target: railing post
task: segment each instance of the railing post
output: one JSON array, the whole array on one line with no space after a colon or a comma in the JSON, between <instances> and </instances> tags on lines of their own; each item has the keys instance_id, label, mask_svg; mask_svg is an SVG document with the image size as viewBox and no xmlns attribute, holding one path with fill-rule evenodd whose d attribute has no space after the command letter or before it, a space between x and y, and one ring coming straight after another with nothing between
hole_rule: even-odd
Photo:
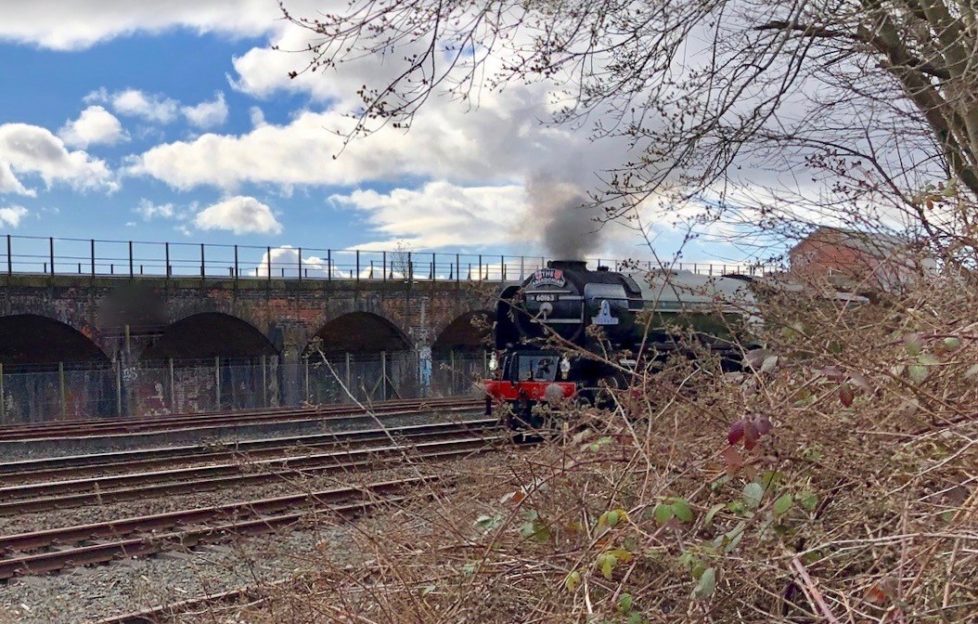
<instances>
[{"instance_id":1,"label":"railing post","mask_svg":"<svg viewBox=\"0 0 978 624\"><path fill-rule=\"evenodd\" d=\"M267 282L271 282L272 269L272 265L271 261L272 259L270 245L266 249L266 260L267 278Z\"/></svg>"},{"instance_id":2,"label":"railing post","mask_svg":"<svg viewBox=\"0 0 978 624\"><path fill-rule=\"evenodd\" d=\"M407 268L408 274L407 278L409 283L413 283L413 269L412 252L408 251L407 262L408 265Z\"/></svg>"},{"instance_id":3,"label":"railing post","mask_svg":"<svg viewBox=\"0 0 978 624\"><path fill-rule=\"evenodd\" d=\"M130 280L132 280L134 276L133 259L133 245L132 241L128 241L128 246L129 273Z\"/></svg>"},{"instance_id":4,"label":"railing post","mask_svg":"<svg viewBox=\"0 0 978 624\"><path fill-rule=\"evenodd\" d=\"M482 282L483 274L482 269L483 263L482 256L483 255L479 254L478 259L478 281Z\"/></svg>"},{"instance_id":5,"label":"railing post","mask_svg":"<svg viewBox=\"0 0 978 624\"><path fill-rule=\"evenodd\" d=\"M168 281L172 273L170 261L170 253L169 242L164 242L165 250L165 270L166 278Z\"/></svg>"},{"instance_id":6,"label":"railing post","mask_svg":"<svg viewBox=\"0 0 978 624\"><path fill-rule=\"evenodd\" d=\"M12 239L9 233L6 237L7 261L7 269L8 279L12 274Z\"/></svg>"},{"instance_id":7,"label":"railing post","mask_svg":"<svg viewBox=\"0 0 978 624\"><path fill-rule=\"evenodd\" d=\"M355 253L356 261L355 265L356 277L356 283L359 284L360 278L360 251L358 248Z\"/></svg>"},{"instance_id":8,"label":"railing post","mask_svg":"<svg viewBox=\"0 0 978 624\"><path fill-rule=\"evenodd\" d=\"M437 266L436 253L432 253L432 257L431 278L434 282L436 278L436 270Z\"/></svg>"},{"instance_id":9,"label":"railing post","mask_svg":"<svg viewBox=\"0 0 978 624\"><path fill-rule=\"evenodd\" d=\"M50 267L50 275L53 276L55 272L54 251L54 237L49 237L49 245Z\"/></svg>"},{"instance_id":10,"label":"railing post","mask_svg":"<svg viewBox=\"0 0 978 624\"><path fill-rule=\"evenodd\" d=\"M327 281L332 281L332 268L331 249L327 249Z\"/></svg>"},{"instance_id":11,"label":"railing post","mask_svg":"<svg viewBox=\"0 0 978 624\"><path fill-rule=\"evenodd\" d=\"M460 256L457 252L455 259L455 270L456 284L459 285L460 283Z\"/></svg>"},{"instance_id":12,"label":"railing post","mask_svg":"<svg viewBox=\"0 0 978 624\"><path fill-rule=\"evenodd\" d=\"M235 285L237 285L239 273L239 263L238 250L238 246L236 243L234 246L234 279Z\"/></svg>"},{"instance_id":13,"label":"railing post","mask_svg":"<svg viewBox=\"0 0 978 624\"><path fill-rule=\"evenodd\" d=\"M298 251L298 279L301 283L302 279L302 249L300 246L297 251Z\"/></svg>"},{"instance_id":14,"label":"railing post","mask_svg":"<svg viewBox=\"0 0 978 624\"><path fill-rule=\"evenodd\" d=\"M525 270L525 258L524 256L520 256L520 275L519 280L523 280L525 276L524 268Z\"/></svg>"},{"instance_id":15,"label":"railing post","mask_svg":"<svg viewBox=\"0 0 978 624\"><path fill-rule=\"evenodd\" d=\"M202 282L206 276L205 251L205 245L201 242L200 247L201 276Z\"/></svg>"},{"instance_id":16,"label":"railing post","mask_svg":"<svg viewBox=\"0 0 978 624\"><path fill-rule=\"evenodd\" d=\"M506 256L502 255L500 256L501 262L500 266L501 276L501 282L505 282L505 257Z\"/></svg>"},{"instance_id":17,"label":"railing post","mask_svg":"<svg viewBox=\"0 0 978 624\"><path fill-rule=\"evenodd\" d=\"M94 278L96 272L95 249L95 240L91 238L90 243L90 262L91 276Z\"/></svg>"}]
</instances>

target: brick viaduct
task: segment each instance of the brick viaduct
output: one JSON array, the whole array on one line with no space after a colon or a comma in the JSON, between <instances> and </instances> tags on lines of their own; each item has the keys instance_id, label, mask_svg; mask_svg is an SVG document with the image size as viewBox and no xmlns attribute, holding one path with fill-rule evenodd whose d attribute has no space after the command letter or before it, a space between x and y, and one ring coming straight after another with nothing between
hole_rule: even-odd
<instances>
[{"instance_id":1,"label":"brick viaduct","mask_svg":"<svg viewBox=\"0 0 978 624\"><path fill-rule=\"evenodd\" d=\"M89 364L128 370L153 362L175 362L275 358L282 405L301 402L303 355L314 340L324 352L380 353L481 348L486 332L472 317L490 317L499 283L466 284L449 281L384 281L270 279L231 280L172 277L127 277L13 274L6 276L0 294L0 360L5 372Z\"/></svg>"}]
</instances>

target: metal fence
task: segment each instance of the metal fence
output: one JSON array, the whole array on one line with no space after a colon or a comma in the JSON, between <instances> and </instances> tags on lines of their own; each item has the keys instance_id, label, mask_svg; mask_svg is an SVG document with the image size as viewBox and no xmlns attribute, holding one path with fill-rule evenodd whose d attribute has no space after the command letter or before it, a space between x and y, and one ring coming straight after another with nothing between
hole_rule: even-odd
<instances>
[{"instance_id":1,"label":"metal fence","mask_svg":"<svg viewBox=\"0 0 978 624\"><path fill-rule=\"evenodd\" d=\"M9 274L113 276L134 279L143 276L178 278L253 280L289 279L302 280L405 281L504 281L521 280L546 264L547 258L540 256L524 256L425 252L394 250L373 250L206 244L16 236L7 234L0 243L0 270ZM752 264L693 263L675 263L671 268L709 275L730 274L760 274L771 267ZM615 270L627 266L650 269L657 267L652 261L628 261L594 257L585 259L590 267L607 266Z\"/></svg>"},{"instance_id":2,"label":"metal fence","mask_svg":"<svg viewBox=\"0 0 978 624\"><path fill-rule=\"evenodd\" d=\"M248 360L174 361L93 367L74 367L65 364L0 368L0 424L35 423L75 419L141 417L214 411L229 411L303 404L335 404L403 398L463 396L476 392L475 382L487 374L487 354L483 352L449 352L430 355L426 352L404 351L374 354L328 354L328 364L317 357L285 363L278 357L265 357ZM299 386L288 392L284 385L289 384Z\"/></svg>"}]
</instances>

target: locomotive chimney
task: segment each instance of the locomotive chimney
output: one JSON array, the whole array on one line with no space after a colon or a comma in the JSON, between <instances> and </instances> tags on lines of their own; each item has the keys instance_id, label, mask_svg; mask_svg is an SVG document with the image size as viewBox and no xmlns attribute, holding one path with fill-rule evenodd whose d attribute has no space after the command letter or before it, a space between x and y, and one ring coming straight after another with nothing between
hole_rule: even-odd
<instances>
[{"instance_id":1,"label":"locomotive chimney","mask_svg":"<svg viewBox=\"0 0 978 624\"><path fill-rule=\"evenodd\" d=\"M547 263L548 268L565 270L586 271L586 262L582 260L552 260Z\"/></svg>"}]
</instances>

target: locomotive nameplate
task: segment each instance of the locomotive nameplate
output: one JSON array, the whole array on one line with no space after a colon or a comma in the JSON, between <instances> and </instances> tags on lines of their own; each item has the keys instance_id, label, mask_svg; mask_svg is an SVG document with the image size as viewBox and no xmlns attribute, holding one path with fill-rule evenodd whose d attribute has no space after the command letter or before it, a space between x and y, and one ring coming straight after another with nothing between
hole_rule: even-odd
<instances>
[{"instance_id":1,"label":"locomotive nameplate","mask_svg":"<svg viewBox=\"0 0 978 624\"><path fill-rule=\"evenodd\" d=\"M566 285L566 281L563 275L563 269L542 268L535 271L529 287L548 286L562 287Z\"/></svg>"}]
</instances>

